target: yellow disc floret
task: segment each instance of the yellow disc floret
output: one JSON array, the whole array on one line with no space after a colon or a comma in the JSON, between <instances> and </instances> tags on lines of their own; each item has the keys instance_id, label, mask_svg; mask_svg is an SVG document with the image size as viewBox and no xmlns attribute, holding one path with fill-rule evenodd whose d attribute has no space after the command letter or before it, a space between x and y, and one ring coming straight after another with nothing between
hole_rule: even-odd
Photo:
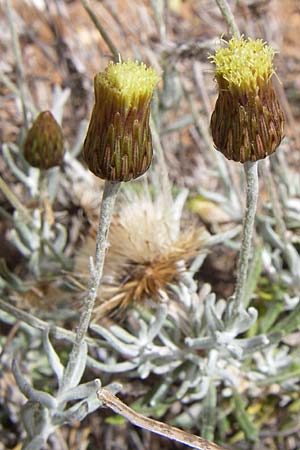
<instances>
[{"instance_id":1,"label":"yellow disc floret","mask_svg":"<svg viewBox=\"0 0 300 450\"><path fill-rule=\"evenodd\" d=\"M148 67L144 64L137 61L127 60L129 61L115 63L111 62L107 67L104 72L97 74L95 82L100 85L101 85L113 93L123 97L126 107L131 106L137 99L145 97L151 97L159 79L157 72L152 67Z\"/></svg>"},{"instance_id":2,"label":"yellow disc floret","mask_svg":"<svg viewBox=\"0 0 300 450\"><path fill-rule=\"evenodd\" d=\"M261 85L268 82L274 71L272 62L275 52L268 44L259 39L253 40L250 38L245 39L243 36L239 38L234 37L228 42L226 47L218 49L215 54L211 56L212 61L216 66L216 78L221 88L224 87L224 81L228 88L246 93L250 91L257 92Z\"/></svg>"}]
</instances>

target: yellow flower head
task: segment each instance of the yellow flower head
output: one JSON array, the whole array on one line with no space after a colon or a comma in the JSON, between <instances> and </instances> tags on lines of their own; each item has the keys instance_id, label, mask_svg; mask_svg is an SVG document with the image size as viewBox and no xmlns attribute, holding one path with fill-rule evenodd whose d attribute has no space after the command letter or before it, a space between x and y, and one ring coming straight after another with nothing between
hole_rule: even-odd
<instances>
[{"instance_id":1,"label":"yellow flower head","mask_svg":"<svg viewBox=\"0 0 300 450\"><path fill-rule=\"evenodd\" d=\"M151 162L153 153L149 122L151 97L159 78L154 69L136 61L128 61L126 62L110 63L104 71L96 75L94 80L95 102L84 146L84 158L92 172L101 178L112 181L128 181L141 175L147 170Z\"/></svg>"},{"instance_id":2,"label":"yellow flower head","mask_svg":"<svg viewBox=\"0 0 300 450\"><path fill-rule=\"evenodd\" d=\"M274 152L280 143L283 135L283 126L284 122L283 115L271 82L271 77L274 72L272 62L275 53L273 49L261 40L256 40L233 37L227 44L225 48L219 48L211 58L216 67L215 75L219 88L219 94L211 120L211 131L216 148L223 153L226 158L241 162L254 161L264 158Z\"/></svg>"},{"instance_id":3,"label":"yellow flower head","mask_svg":"<svg viewBox=\"0 0 300 450\"><path fill-rule=\"evenodd\" d=\"M129 61L116 63L110 62L105 71L96 75L95 80L95 92L103 94L103 90L108 96L114 97L114 96L118 97L121 107L128 109L133 106L138 106L138 104L142 98L146 98L151 99L154 90L158 82L159 78L155 70L151 67L147 67L145 64L135 61L127 60Z\"/></svg>"},{"instance_id":4,"label":"yellow flower head","mask_svg":"<svg viewBox=\"0 0 300 450\"><path fill-rule=\"evenodd\" d=\"M224 87L224 81L228 88L233 90L235 89L245 93L253 91L256 92L262 84L268 82L274 72L273 65L273 60L275 52L268 44L259 39L253 40L250 38L246 39L243 36L239 38L234 37L228 42L226 48L219 48L211 58L216 67L216 78L221 87Z\"/></svg>"}]
</instances>

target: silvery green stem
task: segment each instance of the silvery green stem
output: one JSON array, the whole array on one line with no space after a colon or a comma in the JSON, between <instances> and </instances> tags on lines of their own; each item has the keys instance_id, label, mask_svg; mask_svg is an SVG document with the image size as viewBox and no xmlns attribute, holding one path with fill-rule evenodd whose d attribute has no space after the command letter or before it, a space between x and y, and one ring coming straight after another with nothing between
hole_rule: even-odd
<instances>
[{"instance_id":1,"label":"silvery green stem","mask_svg":"<svg viewBox=\"0 0 300 450\"><path fill-rule=\"evenodd\" d=\"M2 311L1 315L1 319L3 319L3 311L12 316L21 322L21 326L23 326L23 323L38 330L43 331L50 329L52 334L55 338L59 339L63 339L69 342L74 342L75 338L75 333L69 330L56 326L51 326L51 329L48 323L38 318L31 314L16 307L11 304L8 299L4 300L0 297L0 310ZM93 345L93 341L93 339L89 338L86 340L89 345ZM97 346L95 342L93 346Z\"/></svg>"},{"instance_id":2,"label":"silvery green stem","mask_svg":"<svg viewBox=\"0 0 300 450\"><path fill-rule=\"evenodd\" d=\"M227 0L216 0L216 2L223 16L223 17L227 24L229 28L230 33L235 36L237 37L241 36L233 14Z\"/></svg>"},{"instance_id":3,"label":"silvery green stem","mask_svg":"<svg viewBox=\"0 0 300 450\"><path fill-rule=\"evenodd\" d=\"M164 14L166 6L165 1L163 0L152 0L151 3L152 8L154 13L155 20L159 31L159 35L161 44L164 44L166 41L166 33L167 33L165 20L164 19Z\"/></svg>"},{"instance_id":4,"label":"silvery green stem","mask_svg":"<svg viewBox=\"0 0 300 450\"><path fill-rule=\"evenodd\" d=\"M103 26L93 10L89 4L89 0L81 0L81 2L94 24L100 33L100 34L106 43L114 57L115 62L119 62L119 55L120 55L117 48L113 42Z\"/></svg>"},{"instance_id":5,"label":"silvery green stem","mask_svg":"<svg viewBox=\"0 0 300 450\"><path fill-rule=\"evenodd\" d=\"M21 170L19 168L15 163L14 159L11 154L11 150L9 145L4 143L2 147L3 155L8 166L12 173L31 191L35 183L30 176L28 176Z\"/></svg>"},{"instance_id":6,"label":"silvery green stem","mask_svg":"<svg viewBox=\"0 0 300 450\"><path fill-rule=\"evenodd\" d=\"M15 24L15 20L13 16L13 10L11 0L7 0L6 4L7 22L8 22L12 39L12 43L14 54L16 61L16 69L18 78L17 80L20 94L20 98L22 106L22 110L25 128L28 129L27 112L27 105L25 93L25 73L22 58L22 54L18 37L16 30Z\"/></svg>"},{"instance_id":7,"label":"silvery green stem","mask_svg":"<svg viewBox=\"0 0 300 450\"><path fill-rule=\"evenodd\" d=\"M251 248L253 230L257 203L259 186L258 179L257 162L247 162L244 164L244 168L246 179L246 207L243 224L241 248L238 263L238 271L236 287L234 297L234 309L236 313L244 307L244 301L246 284L248 271L248 266Z\"/></svg>"},{"instance_id":8,"label":"silvery green stem","mask_svg":"<svg viewBox=\"0 0 300 450\"><path fill-rule=\"evenodd\" d=\"M96 298L102 275L107 244L108 233L115 202L118 191L120 186L120 182L114 182L106 181L105 183L101 207L100 213L99 224L96 241L96 246L95 265L92 271L89 290L87 298L85 302L85 308L81 318L76 337L76 342L81 342L85 337L89 324L92 311L94 306L94 302Z\"/></svg>"},{"instance_id":9,"label":"silvery green stem","mask_svg":"<svg viewBox=\"0 0 300 450\"><path fill-rule=\"evenodd\" d=\"M18 98L20 99L22 98L22 94L15 84L11 82L11 80L6 76L4 72L0 69L0 80L8 90ZM26 105L27 109L33 116L37 115L38 111L37 110L33 104L29 99L26 99Z\"/></svg>"},{"instance_id":10,"label":"silvery green stem","mask_svg":"<svg viewBox=\"0 0 300 450\"><path fill-rule=\"evenodd\" d=\"M19 213L25 223L32 223L32 218L26 208L19 200L1 176L0 177L0 189L4 195L10 203Z\"/></svg>"},{"instance_id":11,"label":"silvery green stem","mask_svg":"<svg viewBox=\"0 0 300 450\"><path fill-rule=\"evenodd\" d=\"M86 335L89 325L102 275L107 244L108 233L116 197L120 186L120 182L115 182L105 181L105 183L100 212L99 224L96 241L96 248L95 263L91 268L91 273L88 293L84 303L84 309L81 315L79 325L76 334L76 336L65 373L65 382L67 383L68 375L73 376L73 371L77 364L77 360L80 356L81 350L85 340Z\"/></svg>"},{"instance_id":12,"label":"silvery green stem","mask_svg":"<svg viewBox=\"0 0 300 450\"><path fill-rule=\"evenodd\" d=\"M38 225L38 230L37 230L39 241L39 246L37 250L37 258L36 263L33 268L34 268L35 275L38 279L41 275L41 265L43 253L43 239L45 222L47 221L45 208L45 204L47 197L47 171L40 170L38 178L38 187L36 195L39 205L39 215L40 219Z\"/></svg>"}]
</instances>

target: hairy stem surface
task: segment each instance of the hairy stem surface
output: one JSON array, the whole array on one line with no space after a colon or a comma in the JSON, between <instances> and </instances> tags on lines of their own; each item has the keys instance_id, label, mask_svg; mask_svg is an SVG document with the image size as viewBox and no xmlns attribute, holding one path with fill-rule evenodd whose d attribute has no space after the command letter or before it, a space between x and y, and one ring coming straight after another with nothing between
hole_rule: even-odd
<instances>
[{"instance_id":1,"label":"hairy stem surface","mask_svg":"<svg viewBox=\"0 0 300 450\"><path fill-rule=\"evenodd\" d=\"M246 179L246 207L243 224L241 248L238 263L238 271L237 280L234 298L235 306L235 311L243 310L248 269L252 240L253 230L258 196L259 186L258 179L257 162L247 162L244 164L244 168Z\"/></svg>"},{"instance_id":2,"label":"hairy stem surface","mask_svg":"<svg viewBox=\"0 0 300 450\"><path fill-rule=\"evenodd\" d=\"M107 244L108 233L115 202L118 191L120 186L120 182L115 182L105 181L105 183L100 212L99 224L96 241L96 247L95 264L90 269L91 275L88 293L84 303L84 309L81 315L79 324L76 335L75 340L70 356L67 369L68 374L73 372L77 359L80 353L81 346L84 342L89 325L102 275Z\"/></svg>"}]
</instances>

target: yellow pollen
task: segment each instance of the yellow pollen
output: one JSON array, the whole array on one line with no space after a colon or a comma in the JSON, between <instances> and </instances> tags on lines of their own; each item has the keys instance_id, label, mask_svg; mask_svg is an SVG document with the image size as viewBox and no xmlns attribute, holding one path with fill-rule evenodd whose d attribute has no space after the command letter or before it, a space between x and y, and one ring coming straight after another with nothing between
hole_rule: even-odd
<instances>
[{"instance_id":1,"label":"yellow pollen","mask_svg":"<svg viewBox=\"0 0 300 450\"><path fill-rule=\"evenodd\" d=\"M148 67L143 63L136 61L127 60L129 61L115 63L111 62L106 68L105 71L97 75L97 82L98 82L107 88L125 97L127 101L126 103L131 103L131 100L140 96L147 96L151 97L156 86L159 80L159 77L156 71L152 67Z\"/></svg>"},{"instance_id":2,"label":"yellow pollen","mask_svg":"<svg viewBox=\"0 0 300 450\"><path fill-rule=\"evenodd\" d=\"M234 37L228 42L226 47L217 49L215 53L209 57L216 66L216 77L217 81L226 80L228 84L228 89L237 89L244 92L251 91L256 91L262 83L267 83L274 72L272 61L274 57L275 51L266 43L259 39L253 40L250 38L245 39L243 36L239 38Z\"/></svg>"}]
</instances>

